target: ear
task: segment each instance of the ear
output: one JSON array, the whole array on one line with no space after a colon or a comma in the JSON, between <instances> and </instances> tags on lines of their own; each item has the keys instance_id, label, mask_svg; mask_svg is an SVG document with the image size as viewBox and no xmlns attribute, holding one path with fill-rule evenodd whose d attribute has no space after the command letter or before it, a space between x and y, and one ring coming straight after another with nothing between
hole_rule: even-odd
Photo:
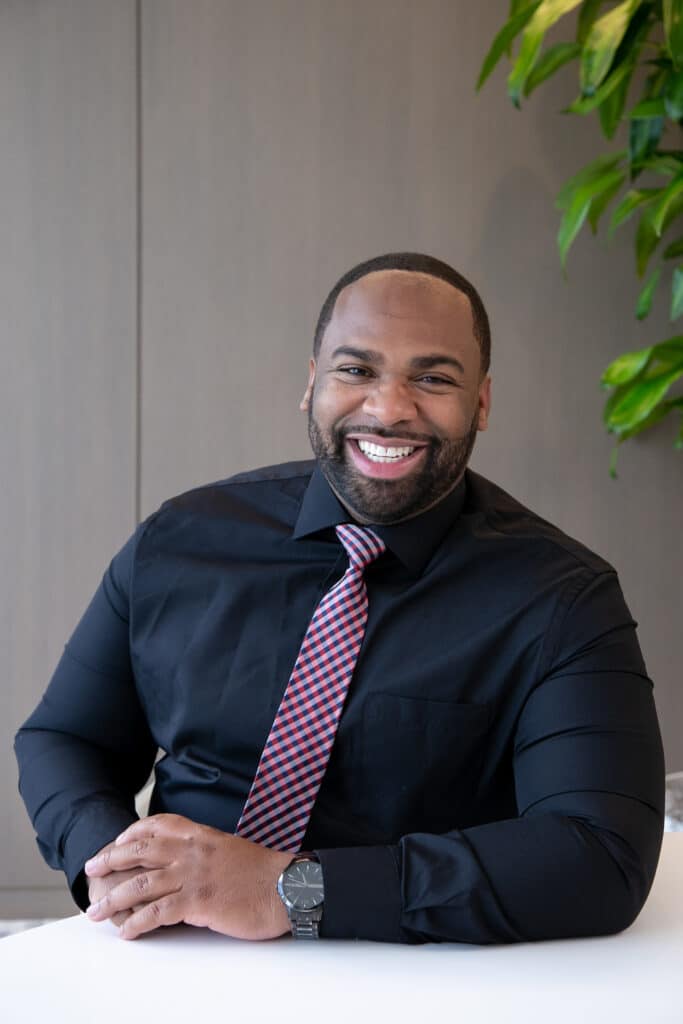
<instances>
[{"instance_id":1,"label":"ear","mask_svg":"<svg viewBox=\"0 0 683 1024\"><path fill-rule=\"evenodd\" d=\"M488 374L480 386L478 400L479 407L478 430L482 431L487 429L489 416L491 405L491 378Z\"/></svg>"},{"instance_id":2,"label":"ear","mask_svg":"<svg viewBox=\"0 0 683 1024\"><path fill-rule=\"evenodd\" d=\"M299 406L300 410L305 412L309 409L312 396L315 377L315 372L316 366L314 358L311 357L309 364L309 374L307 386Z\"/></svg>"}]
</instances>

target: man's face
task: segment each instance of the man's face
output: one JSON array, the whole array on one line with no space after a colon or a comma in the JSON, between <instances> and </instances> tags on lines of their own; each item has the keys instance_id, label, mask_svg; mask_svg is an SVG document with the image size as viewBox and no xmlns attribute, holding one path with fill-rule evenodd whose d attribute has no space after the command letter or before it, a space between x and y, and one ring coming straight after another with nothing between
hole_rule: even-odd
<instances>
[{"instance_id":1,"label":"man's face","mask_svg":"<svg viewBox=\"0 0 683 1024\"><path fill-rule=\"evenodd\" d=\"M479 346L473 334L470 300L447 283L423 274L401 271L379 271L366 276L341 291L316 359L311 359L308 385L300 408L308 413L309 435L313 451L334 493L359 522L392 524L416 515L435 505L457 485L467 465L478 430L486 430L490 405L490 376L481 381Z\"/></svg>"}]
</instances>

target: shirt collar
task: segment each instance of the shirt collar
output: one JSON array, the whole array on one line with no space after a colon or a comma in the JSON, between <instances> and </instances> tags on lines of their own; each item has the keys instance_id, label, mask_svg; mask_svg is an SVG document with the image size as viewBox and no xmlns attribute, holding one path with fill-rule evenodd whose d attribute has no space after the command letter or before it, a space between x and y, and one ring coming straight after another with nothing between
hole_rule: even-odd
<instances>
[{"instance_id":1,"label":"shirt collar","mask_svg":"<svg viewBox=\"0 0 683 1024\"><path fill-rule=\"evenodd\" d=\"M421 572L460 513L465 499L467 470L457 485L447 496L426 512L400 523L392 525L380 525L368 524L381 538L392 552L414 573ZM302 501L292 536L296 540L352 520L348 512L337 498L320 469L316 463Z\"/></svg>"}]
</instances>

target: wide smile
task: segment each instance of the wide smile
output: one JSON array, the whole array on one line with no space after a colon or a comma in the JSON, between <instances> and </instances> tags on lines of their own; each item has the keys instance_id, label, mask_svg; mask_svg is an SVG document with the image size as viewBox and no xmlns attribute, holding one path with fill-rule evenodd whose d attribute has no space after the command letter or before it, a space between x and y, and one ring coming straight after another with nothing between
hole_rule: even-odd
<instances>
[{"instance_id":1,"label":"wide smile","mask_svg":"<svg viewBox=\"0 0 683 1024\"><path fill-rule=\"evenodd\" d=\"M427 445L412 443L402 439L391 440L372 438L346 437L345 442L351 461L363 475L371 478L388 480L400 478L413 471L425 456Z\"/></svg>"}]
</instances>

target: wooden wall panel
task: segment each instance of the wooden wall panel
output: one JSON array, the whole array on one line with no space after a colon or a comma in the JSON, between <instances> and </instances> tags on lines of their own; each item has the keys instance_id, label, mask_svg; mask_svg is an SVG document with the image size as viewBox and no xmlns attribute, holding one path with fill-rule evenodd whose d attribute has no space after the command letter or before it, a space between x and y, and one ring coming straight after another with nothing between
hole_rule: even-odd
<instances>
[{"instance_id":1,"label":"wooden wall panel","mask_svg":"<svg viewBox=\"0 0 683 1024\"><path fill-rule=\"evenodd\" d=\"M45 867L17 789L12 737L46 686L66 639L94 590L109 559L134 527L136 464L136 25L134 0L5 0L0 7L0 214L3 236L0 251L0 386L4 428L0 433L0 473L3 483L0 541L0 646L5 654L4 684L0 689L0 916L45 916L74 910L62 876Z\"/></svg>"}]
</instances>

